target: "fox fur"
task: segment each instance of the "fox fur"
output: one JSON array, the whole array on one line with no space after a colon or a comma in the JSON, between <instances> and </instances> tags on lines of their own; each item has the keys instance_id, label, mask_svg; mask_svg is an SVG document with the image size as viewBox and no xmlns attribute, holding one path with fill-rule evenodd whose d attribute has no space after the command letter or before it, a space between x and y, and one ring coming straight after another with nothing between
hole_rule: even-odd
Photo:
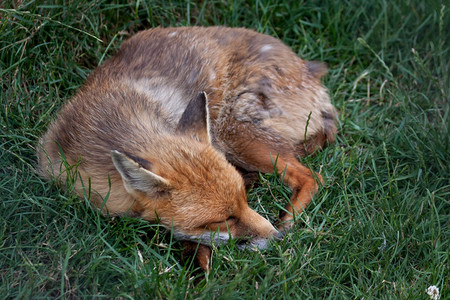
<instances>
[{"instance_id":1,"label":"fox fur","mask_svg":"<svg viewBox=\"0 0 450 300\"><path fill-rule=\"evenodd\" d=\"M272 172L274 160L279 173L286 171L284 178L294 193L280 217L280 227L289 227L296 213L300 213L310 202L318 187L315 178L322 180L320 175L312 172L298 161L298 156L314 153L335 140L336 128L336 111L330 100L327 90L321 83L321 78L327 71L326 65L319 62L302 60L289 48L276 38L249 30L240 28L210 27L187 27L183 28L157 28L140 32L125 42L117 54L91 77L92 81L106 77L119 76L128 85L145 94L157 90L158 98L177 120L189 102L199 90L207 93L211 127L211 138L214 147L224 154L229 161L244 172Z\"/></svg>"},{"instance_id":2,"label":"fox fur","mask_svg":"<svg viewBox=\"0 0 450 300\"><path fill-rule=\"evenodd\" d=\"M336 113L321 79L327 70L323 63L303 61L278 39L246 29L219 27L185 27L181 28L156 28L140 32L124 42L117 53L94 71L77 93L61 110L39 143L38 152L39 172L46 178L57 177L64 181L66 169L61 161L63 156L69 165L78 164L77 170L80 178L76 183L76 189L81 195L83 187L81 182L89 182L96 194L91 197L94 204L101 208L104 196L109 195L102 210L111 214L137 216L149 221L159 220L163 224L173 229L175 236L183 240L198 241L206 245L233 237L245 239L249 244L262 248L267 247L267 241L280 233L268 221L248 207L243 179L235 167L244 172L272 172L275 160L278 172L285 172L284 179L293 192L292 199L281 214L280 228L288 227L292 218L309 204L318 187L315 178L322 178L298 162L298 157L319 150L334 141Z\"/></svg>"}]
</instances>

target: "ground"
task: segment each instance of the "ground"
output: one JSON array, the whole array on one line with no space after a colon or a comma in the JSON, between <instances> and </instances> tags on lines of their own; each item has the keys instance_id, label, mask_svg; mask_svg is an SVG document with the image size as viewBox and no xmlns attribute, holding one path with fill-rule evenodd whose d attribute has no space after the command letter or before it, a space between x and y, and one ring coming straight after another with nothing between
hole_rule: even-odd
<instances>
[{"instance_id":1,"label":"ground","mask_svg":"<svg viewBox=\"0 0 450 300\"><path fill-rule=\"evenodd\" d=\"M97 297L134 299L159 298L290 298L427 299L426 289L433 284L439 288L442 299L449 299L450 170L449 97L450 93L449 46L450 8L439 0L423 1L197 1L10 1L0 5L0 298L85 298ZM91 71L118 48L122 41L139 30L159 26L183 26L187 25L247 27L280 38L304 59L325 61L331 70L323 80L340 114L337 142L315 156L301 158L306 165L322 174L326 181L315 198L286 237L264 252L240 251L232 244L213 250L213 265L210 273L195 272L190 260L181 260L181 243L173 240L169 232L160 226L129 218L107 218L91 208L86 200L41 179L34 172L36 164L35 150L36 142L63 103L69 99ZM275 176L267 174L260 177L260 184L249 192L249 205L273 221L291 193Z\"/></svg>"}]
</instances>

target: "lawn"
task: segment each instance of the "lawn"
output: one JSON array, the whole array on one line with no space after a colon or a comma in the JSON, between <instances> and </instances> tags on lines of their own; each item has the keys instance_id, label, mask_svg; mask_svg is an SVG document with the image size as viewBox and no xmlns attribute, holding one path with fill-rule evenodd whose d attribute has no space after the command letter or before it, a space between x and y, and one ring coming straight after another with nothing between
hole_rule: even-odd
<instances>
[{"instance_id":1,"label":"lawn","mask_svg":"<svg viewBox=\"0 0 450 300\"><path fill-rule=\"evenodd\" d=\"M239 298L288 299L428 299L425 289L434 284L440 289L441 299L450 299L450 136L449 129L450 77L450 7L442 1L359 1L355 0L333 1L178 1L105 1L7 1L0 5L0 298L111 298L134 299L163 298L235 299ZM61 107L81 85L93 69L116 51L121 42L137 31L156 26L184 26L188 25L247 27L280 38L304 59L325 61L331 67L324 81L340 114L337 142L314 156L301 158L302 162L323 175L325 183L292 230L269 250L261 252L240 251L232 243L213 250L213 264L209 275L195 270L190 259L181 259L181 242L174 240L169 231L158 225L131 218L107 218L92 208L88 201L39 178L35 173L37 140ZM250 206L271 220L275 219L291 192L272 174L261 174L259 185L248 192Z\"/></svg>"}]
</instances>

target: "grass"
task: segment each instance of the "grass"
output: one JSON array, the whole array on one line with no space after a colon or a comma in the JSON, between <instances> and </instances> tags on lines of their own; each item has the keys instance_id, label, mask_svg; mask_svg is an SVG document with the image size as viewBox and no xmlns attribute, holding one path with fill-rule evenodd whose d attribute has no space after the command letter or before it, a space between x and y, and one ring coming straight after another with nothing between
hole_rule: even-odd
<instances>
[{"instance_id":1,"label":"grass","mask_svg":"<svg viewBox=\"0 0 450 300\"><path fill-rule=\"evenodd\" d=\"M231 298L428 299L424 289L431 285L439 286L442 299L450 299L449 244L450 228L450 145L449 120L450 71L449 48L450 8L441 1L273 1L118 1L7 1L0 5L0 298L112 298L135 299L158 298ZM143 29L156 26L219 25L248 27L280 38L304 59L327 61L331 69L324 81L340 114L339 133L336 143L313 157L301 158L305 164L322 172L326 182L293 230L281 241L265 252L238 251L232 244L214 250L213 267L209 275L194 272L191 261L181 259L181 245L162 227L131 218L106 218L91 208L87 201L42 180L34 174L36 142L56 113L97 65L112 54L129 35ZM269 174L261 177L261 184L249 192L250 205L268 218L274 220L291 193L276 177Z\"/></svg>"}]
</instances>

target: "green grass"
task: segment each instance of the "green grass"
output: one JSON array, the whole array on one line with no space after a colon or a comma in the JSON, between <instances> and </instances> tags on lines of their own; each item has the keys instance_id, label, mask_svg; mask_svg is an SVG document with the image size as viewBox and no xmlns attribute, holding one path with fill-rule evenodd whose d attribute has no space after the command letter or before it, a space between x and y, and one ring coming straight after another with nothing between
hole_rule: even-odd
<instances>
[{"instance_id":1,"label":"green grass","mask_svg":"<svg viewBox=\"0 0 450 300\"><path fill-rule=\"evenodd\" d=\"M430 284L440 287L442 299L450 299L449 251L450 247L450 135L449 130L450 66L450 8L438 0L422 1L234 1L86 1L5 1L0 7L0 298L210 298L399 299L428 299L424 291ZM324 81L340 114L339 133L336 143L313 157L301 158L305 164L322 172L326 182L293 230L266 252L239 251L232 245L214 249L213 266L209 275L194 271L190 260L181 260L181 244L173 240L169 232L160 226L129 218L106 218L90 207L89 202L38 178L34 172L36 142L63 103L69 99L91 71L103 60L111 55L130 34L153 26L219 25L253 28L281 39L303 58L328 62L331 69ZM250 205L268 218L274 220L291 193L275 176L268 175L261 177L261 184L249 192Z\"/></svg>"}]
</instances>

